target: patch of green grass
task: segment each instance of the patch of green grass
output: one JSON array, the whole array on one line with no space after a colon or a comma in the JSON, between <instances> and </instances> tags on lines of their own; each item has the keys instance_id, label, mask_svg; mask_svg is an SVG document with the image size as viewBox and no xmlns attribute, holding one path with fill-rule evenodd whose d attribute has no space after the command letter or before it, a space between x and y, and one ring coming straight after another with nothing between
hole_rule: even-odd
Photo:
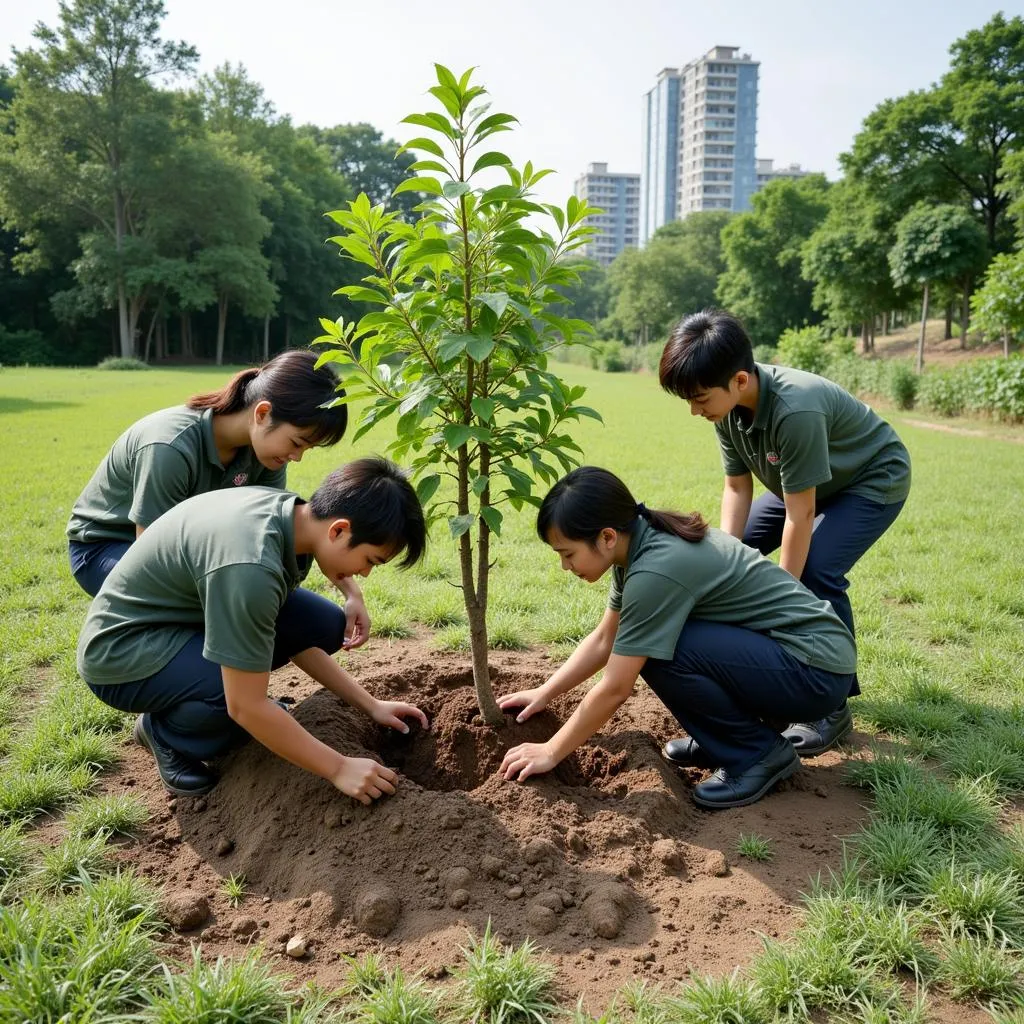
<instances>
[{"instance_id":1,"label":"patch of green grass","mask_svg":"<svg viewBox=\"0 0 1024 1024\"><path fill-rule=\"evenodd\" d=\"M1019 945L1024 941L1024 881L1014 872L995 873L975 870L969 865L960 865L954 860L942 866L930 880L927 890L927 898L931 909L955 930L980 934L990 931L998 938L1004 938Z\"/></svg>"},{"instance_id":2,"label":"patch of green grass","mask_svg":"<svg viewBox=\"0 0 1024 1024\"><path fill-rule=\"evenodd\" d=\"M740 855L756 861L769 861L775 856L772 841L753 833L739 835L737 849Z\"/></svg>"},{"instance_id":3,"label":"patch of green grass","mask_svg":"<svg viewBox=\"0 0 1024 1024\"><path fill-rule=\"evenodd\" d=\"M875 789L877 815L896 821L930 823L943 832L974 834L993 828L999 818L1000 808L991 789L978 780L957 783L951 786L931 774L915 784L884 785Z\"/></svg>"},{"instance_id":4,"label":"patch of green grass","mask_svg":"<svg viewBox=\"0 0 1024 1024\"><path fill-rule=\"evenodd\" d=\"M874 819L850 841L863 867L864 873L868 878L881 880L895 893L919 893L925 886L927 879L940 862L943 851L942 839L936 826L928 821L902 821L880 817Z\"/></svg>"},{"instance_id":5,"label":"patch of green grass","mask_svg":"<svg viewBox=\"0 0 1024 1024\"><path fill-rule=\"evenodd\" d=\"M404 639L413 635L413 630L404 615L393 608L375 609L372 621L371 636L389 639Z\"/></svg>"},{"instance_id":6,"label":"patch of green grass","mask_svg":"<svg viewBox=\"0 0 1024 1024\"><path fill-rule=\"evenodd\" d=\"M136 838L149 818L148 808L141 800L128 794L109 794L87 797L69 812L66 823L69 835L81 837L121 835L130 838Z\"/></svg>"},{"instance_id":7,"label":"patch of green grass","mask_svg":"<svg viewBox=\"0 0 1024 1024\"><path fill-rule=\"evenodd\" d=\"M29 862L31 848L20 822L14 821L0 827L0 887L12 882L20 877L25 871Z\"/></svg>"},{"instance_id":8,"label":"patch of green grass","mask_svg":"<svg viewBox=\"0 0 1024 1024\"><path fill-rule=\"evenodd\" d=\"M241 904L248 892L248 884L245 875L240 873L232 873L222 882L221 890L224 895L232 906L236 907Z\"/></svg>"},{"instance_id":9,"label":"patch of green grass","mask_svg":"<svg viewBox=\"0 0 1024 1024\"><path fill-rule=\"evenodd\" d=\"M518 948L504 946L493 934L489 922L482 937L471 939L471 943L463 952L466 963L456 974L456 984L453 998L456 1008L457 1019L492 1024L545 1024L546 1018L555 1012L557 1007L551 1000L551 988L555 973L551 966L538 958L535 945L528 939Z\"/></svg>"},{"instance_id":10,"label":"patch of green grass","mask_svg":"<svg viewBox=\"0 0 1024 1024\"><path fill-rule=\"evenodd\" d=\"M421 980L407 977L398 967L391 972L385 972L379 983L352 1008L347 1008L346 1020L356 1024L439 1024L440 997L429 989Z\"/></svg>"},{"instance_id":11,"label":"patch of green grass","mask_svg":"<svg viewBox=\"0 0 1024 1024\"><path fill-rule=\"evenodd\" d=\"M465 614L455 598L443 593L431 598L419 607L416 617L419 621L432 628L437 629L461 624L465 622Z\"/></svg>"},{"instance_id":12,"label":"patch of green grass","mask_svg":"<svg viewBox=\"0 0 1024 1024\"><path fill-rule=\"evenodd\" d=\"M105 834L90 836L66 836L55 846L44 850L38 867L33 877L36 884L45 891L58 892L82 885L83 879L101 873L108 863Z\"/></svg>"},{"instance_id":13,"label":"patch of green grass","mask_svg":"<svg viewBox=\"0 0 1024 1024\"><path fill-rule=\"evenodd\" d=\"M45 811L55 809L71 798L76 791L75 780L66 770L51 767L33 770L6 769L0 770L0 821L27 820Z\"/></svg>"},{"instance_id":14,"label":"patch of green grass","mask_svg":"<svg viewBox=\"0 0 1024 1024\"><path fill-rule=\"evenodd\" d=\"M346 966L346 974L341 990L344 994L362 997L369 995L378 990L386 981L387 973L381 957L375 954L368 954L361 958L346 955L341 958Z\"/></svg>"},{"instance_id":15,"label":"patch of green grass","mask_svg":"<svg viewBox=\"0 0 1024 1024\"><path fill-rule=\"evenodd\" d=\"M683 1024L734 1024L738 1021L748 1024L770 1024L775 1015L766 1009L751 982L741 979L735 971L732 975L719 978L701 977L692 978L680 994L665 1001L670 1020Z\"/></svg>"},{"instance_id":16,"label":"patch of green grass","mask_svg":"<svg viewBox=\"0 0 1024 1024\"><path fill-rule=\"evenodd\" d=\"M1019 1002L1024 999L1024 958L1003 940L997 939L992 932L984 935L950 932L943 937L941 944L942 962L940 977L954 999L972 999L982 1002Z\"/></svg>"},{"instance_id":17,"label":"patch of green grass","mask_svg":"<svg viewBox=\"0 0 1024 1024\"><path fill-rule=\"evenodd\" d=\"M437 650L441 651L462 653L470 651L470 638L468 626L454 625L437 630L430 644Z\"/></svg>"}]
</instances>

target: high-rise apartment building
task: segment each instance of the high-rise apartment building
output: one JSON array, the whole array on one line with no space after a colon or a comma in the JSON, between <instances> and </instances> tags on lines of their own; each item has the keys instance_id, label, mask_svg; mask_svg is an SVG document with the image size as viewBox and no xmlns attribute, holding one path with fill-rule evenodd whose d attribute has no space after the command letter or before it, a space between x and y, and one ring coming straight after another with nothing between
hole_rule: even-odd
<instances>
[{"instance_id":1,"label":"high-rise apartment building","mask_svg":"<svg viewBox=\"0 0 1024 1024\"><path fill-rule=\"evenodd\" d=\"M573 193L603 211L587 220L587 224L598 229L579 250L580 254L605 267L625 248L638 246L639 239L639 207L640 175L634 173L608 172L607 163L590 163L586 172L576 179Z\"/></svg>"},{"instance_id":2,"label":"high-rise apartment building","mask_svg":"<svg viewBox=\"0 0 1024 1024\"><path fill-rule=\"evenodd\" d=\"M759 63L735 47L717 46L679 70L663 69L654 88L645 96L644 109L641 204L642 211L641 238L644 242L663 224L697 211L722 209L736 211L749 210L749 199L757 189L755 152ZM664 170L673 148L675 152L675 172Z\"/></svg>"},{"instance_id":3,"label":"high-rise apartment building","mask_svg":"<svg viewBox=\"0 0 1024 1024\"><path fill-rule=\"evenodd\" d=\"M759 158L757 162L756 177L756 184L758 191L771 181L783 179L795 180L806 176L812 172L804 169L798 164L791 163L785 167L775 168L773 159Z\"/></svg>"},{"instance_id":4,"label":"high-rise apartment building","mask_svg":"<svg viewBox=\"0 0 1024 1024\"><path fill-rule=\"evenodd\" d=\"M659 226L676 218L677 200L677 179L679 168L680 89L682 76L679 69L665 68L659 74L655 86L644 95L642 118L642 151L640 213L640 244L645 244Z\"/></svg>"}]
</instances>

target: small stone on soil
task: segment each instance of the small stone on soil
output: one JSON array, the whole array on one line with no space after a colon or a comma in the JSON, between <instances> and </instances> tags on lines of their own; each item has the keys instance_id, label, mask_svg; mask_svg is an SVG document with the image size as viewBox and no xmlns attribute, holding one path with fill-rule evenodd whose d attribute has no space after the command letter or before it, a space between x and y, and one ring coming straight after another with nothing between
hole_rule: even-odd
<instances>
[{"instance_id":1,"label":"small stone on soil","mask_svg":"<svg viewBox=\"0 0 1024 1024\"><path fill-rule=\"evenodd\" d=\"M524 895L524 891L522 887L518 886L514 886L506 891L506 897L510 900L518 900Z\"/></svg>"},{"instance_id":2,"label":"small stone on soil","mask_svg":"<svg viewBox=\"0 0 1024 1024\"><path fill-rule=\"evenodd\" d=\"M308 947L306 938L302 934L297 934L287 940L285 951L288 956L297 959L306 955Z\"/></svg>"},{"instance_id":3,"label":"small stone on soil","mask_svg":"<svg viewBox=\"0 0 1024 1024\"><path fill-rule=\"evenodd\" d=\"M342 818L342 814L340 810L336 808L331 808L324 813L324 824L329 828L336 828L340 826Z\"/></svg>"},{"instance_id":4,"label":"small stone on soil","mask_svg":"<svg viewBox=\"0 0 1024 1024\"><path fill-rule=\"evenodd\" d=\"M256 920L250 917L242 917L235 920L231 927L232 933L237 936L247 936L252 934L257 930L258 926Z\"/></svg>"},{"instance_id":5,"label":"small stone on soil","mask_svg":"<svg viewBox=\"0 0 1024 1024\"><path fill-rule=\"evenodd\" d=\"M504 863L500 858L486 854L481 858L480 867L483 873L489 877L499 877L504 868Z\"/></svg>"},{"instance_id":6,"label":"small stone on soil","mask_svg":"<svg viewBox=\"0 0 1024 1024\"><path fill-rule=\"evenodd\" d=\"M216 854L219 856L225 856L230 854L235 848L235 844L233 840L223 836L218 842L216 848Z\"/></svg>"},{"instance_id":7,"label":"small stone on soil","mask_svg":"<svg viewBox=\"0 0 1024 1024\"><path fill-rule=\"evenodd\" d=\"M449 812L441 818L439 824L442 829L452 831L457 830L462 828L464 823L462 816L453 812Z\"/></svg>"},{"instance_id":8,"label":"small stone on soil","mask_svg":"<svg viewBox=\"0 0 1024 1024\"><path fill-rule=\"evenodd\" d=\"M470 894L467 890L459 888L453 891L449 898L449 905L454 908L458 909L467 905L470 901Z\"/></svg>"},{"instance_id":9,"label":"small stone on soil","mask_svg":"<svg viewBox=\"0 0 1024 1024\"><path fill-rule=\"evenodd\" d=\"M401 904L396 894L389 888L383 887L365 891L358 896L355 903L354 921L363 932L375 937L383 937L392 931L398 921L401 911Z\"/></svg>"},{"instance_id":10,"label":"small stone on soil","mask_svg":"<svg viewBox=\"0 0 1024 1024\"><path fill-rule=\"evenodd\" d=\"M210 909L208 901L205 896L192 893L179 893L165 897L161 905L161 912L166 920L178 931L188 931L197 928L205 922L210 917Z\"/></svg>"}]
</instances>

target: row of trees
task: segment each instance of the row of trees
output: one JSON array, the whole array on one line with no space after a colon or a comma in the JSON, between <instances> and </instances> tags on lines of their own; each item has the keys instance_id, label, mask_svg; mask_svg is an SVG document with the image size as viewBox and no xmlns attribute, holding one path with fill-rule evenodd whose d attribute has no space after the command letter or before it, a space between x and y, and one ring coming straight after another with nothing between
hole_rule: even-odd
<instances>
[{"instance_id":1,"label":"row of trees","mask_svg":"<svg viewBox=\"0 0 1024 1024\"><path fill-rule=\"evenodd\" d=\"M774 182L753 197L751 212L735 215L706 212L663 227L642 251L625 250L606 272L593 270L568 298L575 314L600 320L602 334L630 343L661 339L679 314L717 302L743 316L758 343L773 344L785 329L821 323L835 330L857 330L869 352L877 328L887 329L891 311L908 311L916 303L947 310L947 334L957 317L963 345L973 311L978 329L1005 338L1024 333L1024 302L1016 285L1024 279L1024 255L1020 254L1024 206L1024 19L997 16L951 45L951 67L936 86L885 102L869 115L841 162L845 176L831 186L821 174Z\"/></svg>"},{"instance_id":2,"label":"row of trees","mask_svg":"<svg viewBox=\"0 0 1024 1024\"><path fill-rule=\"evenodd\" d=\"M195 47L161 36L162 0L74 0L61 6L58 26L37 26L34 47L14 53L12 69L0 69L0 337L32 338L53 361L81 363L110 352L146 358L255 358L272 348L308 339L346 268L325 246L325 214L361 192L383 202L406 174L412 155L395 158L397 146L369 125L296 126L278 112L242 66L225 65L197 80ZM407 192L394 205L408 219L418 197ZM347 299L335 298L332 313L347 312Z\"/></svg>"}]
</instances>

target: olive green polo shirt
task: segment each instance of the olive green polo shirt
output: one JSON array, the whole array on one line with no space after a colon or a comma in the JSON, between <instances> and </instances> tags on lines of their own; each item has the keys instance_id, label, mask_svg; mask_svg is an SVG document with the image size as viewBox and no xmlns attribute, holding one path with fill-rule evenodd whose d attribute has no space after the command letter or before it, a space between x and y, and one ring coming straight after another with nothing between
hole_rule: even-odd
<instances>
[{"instance_id":1,"label":"olive green polo shirt","mask_svg":"<svg viewBox=\"0 0 1024 1024\"><path fill-rule=\"evenodd\" d=\"M608 608L621 614L612 651L617 654L672 660L683 627L689 617L733 625L770 636L802 663L838 674L850 674L856 671L856 650L853 637L826 601L819 599L787 572L732 536L710 527L702 541L690 542L653 528L646 520L640 520L630 539L627 568L614 567Z\"/></svg>"},{"instance_id":2,"label":"olive green polo shirt","mask_svg":"<svg viewBox=\"0 0 1024 1024\"><path fill-rule=\"evenodd\" d=\"M115 442L76 501L66 530L69 540L84 542L115 540L134 542L137 526L147 529L163 514L188 497L219 489L254 484L284 489L286 482L286 467L273 471L260 464L250 446L241 447L227 467L219 459L213 432L211 411L178 406L153 413L132 424Z\"/></svg>"},{"instance_id":3,"label":"olive green polo shirt","mask_svg":"<svg viewBox=\"0 0 1024 1024\"><path fill-rule=\"evenodd\" d=\"M768 490L779 496L815 488L817 497L823 499L844 490L885 505L907 499L911 476L910 456L894 429L870 408L835 383L806 371L757 363L759 391L757 407L752 417L749 410L736 407L716 426L726 476L742 476L751 471Z\"/></svg>"},{"instance_id":4,"label":"olive green polo shirt","mask_svg":"<svg viewBox=\"0 0 1024 1024\"><path fill-rule=\"evenodd\" d=\"M159 518L129 549L107 578L91 605L78 641L77 660L79 674L94 686L142 680L162 669L197 631L204 633L203 657L215 663L254 673L271 669L277 615L290 591L299 585L309 570L310 556L296 557L294 546L294 510L299 499L295 494L265 487L244 487L237 490L206 493L185 500Z\"/></svg>"}]
</instances>

